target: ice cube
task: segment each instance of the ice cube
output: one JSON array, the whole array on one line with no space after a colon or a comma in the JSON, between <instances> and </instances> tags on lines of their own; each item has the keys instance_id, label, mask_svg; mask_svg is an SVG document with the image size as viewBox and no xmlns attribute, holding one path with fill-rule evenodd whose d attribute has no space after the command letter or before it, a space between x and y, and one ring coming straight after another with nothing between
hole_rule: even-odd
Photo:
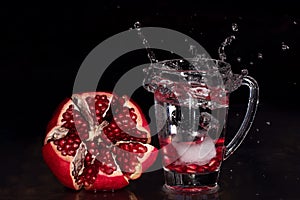
<instances>
[{"instance_id":1,"label":"ice cube","mask_svg":"<svg viewBox=\"0 0 300 200\"><path fill-rule=\"evenodd\" d=\"M216 156L216 150L215 145L212 139L208 136L204 138L203 142L202 142L198 144L191 144L180 142L182 143L172 143L176 150L182 162L191 163L198 163L199 165L203 165L207 164L210 160Z\"/></svg>"},{"instance_id":2,"label":"ice cube","mask_svg":"<svg viewBox=\"0 0 300 200\"><path fill-rule=\"evenodd\" d=\"M212 115L206 112L202 112L200 117L200 123L199 121L201 129L203 130L203 129L209 132L215 131L214 132L218 133L220 124L219 125L219 120ZM213 131L210 131L211 130Z\"/></svg>"}]
</instances>

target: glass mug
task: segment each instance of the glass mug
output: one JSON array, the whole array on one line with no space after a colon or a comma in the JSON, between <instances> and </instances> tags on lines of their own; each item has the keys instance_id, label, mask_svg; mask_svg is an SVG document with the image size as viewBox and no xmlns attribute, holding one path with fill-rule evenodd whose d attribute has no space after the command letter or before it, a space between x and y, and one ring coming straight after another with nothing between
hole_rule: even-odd
<instances>
[{"instance_id":1,"label":"glass mug","mask_svg":"<svg viewBox=\"0 0 300 200\"><path fill-rule=\"evenodd\" d=\"M147 90L154 93L155 111L156 124L158 131L158 136L162 154L165 180L164 186L167 190L183 192L201 192L208 193L218 191L218 178L222 161L227 159L237 149L244 139L248 132L252 124L257 108L259 96L259 88L257 82L243 71L241 75L232 73L230 65L223 61L212 59L194 58L192 59L180 59L168 60L153 64L148 68L144 69L146 76L144 80L143 85ZM241 126L232 140L226 147L224 143L228 110L229 106L229 94L242 85L248 86L250 90L247 111Z\"/></svg>"}]
</instances>

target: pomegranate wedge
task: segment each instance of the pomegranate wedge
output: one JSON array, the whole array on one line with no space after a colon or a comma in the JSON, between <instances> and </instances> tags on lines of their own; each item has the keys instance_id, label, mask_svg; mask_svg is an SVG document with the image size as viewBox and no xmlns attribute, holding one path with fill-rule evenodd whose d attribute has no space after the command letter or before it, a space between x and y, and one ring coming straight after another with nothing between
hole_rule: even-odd
<instances>
[{"instance_id":1,"label":"pomegranate wedge","mask_svg":"<svg viewBox=\"0 0 300 200\"><path fill-rule=\"evenodd\" d=\"M129 180L137 179L146 170L153 164L157 156L157 149L149 144L151 138L150 131L145 118L139 107L131 100L125 97L119 97L113 94L106 92L92 92L88 93L75 94L61 103L54 114L48 125L42 150L43 158L50 169L57 178L64 186L77 190L84 188L87 190L113 190L122 188L129 184Z\"/></svg>"}]
</instances>

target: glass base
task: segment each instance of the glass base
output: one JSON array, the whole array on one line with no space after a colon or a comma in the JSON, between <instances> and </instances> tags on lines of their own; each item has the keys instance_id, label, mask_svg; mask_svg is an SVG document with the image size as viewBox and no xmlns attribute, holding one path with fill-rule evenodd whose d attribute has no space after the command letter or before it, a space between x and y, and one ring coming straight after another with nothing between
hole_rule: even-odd
<instances>
[{"instance_id":1,"label":"glass base","mask_svg":"<svg viewBox=\"0 0 300 200\"><path fill-rule=\"evenodd\" d=\"M215 193L219 190L219 187L217 183L219 172L217 171L211 173L201 174L190 174L178 173L171 171L165 169L164 171L165 181L164 190L168 192L192 193L202 193L206 194Z\"/></svg>"}]
</instances>

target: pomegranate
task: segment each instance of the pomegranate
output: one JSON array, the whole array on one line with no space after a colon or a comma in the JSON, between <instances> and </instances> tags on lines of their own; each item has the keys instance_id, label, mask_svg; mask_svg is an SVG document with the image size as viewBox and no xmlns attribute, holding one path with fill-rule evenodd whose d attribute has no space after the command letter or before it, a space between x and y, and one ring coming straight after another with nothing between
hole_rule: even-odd
<instances>
[{"instance_id":1,"label":"pomegranate","mask_svg":"<svg viewBox=\"0 0 300 200\"><path fill-rule=\"evenodd\" d=\"M129 180L140 178L141 173L150 167L156 159L157 155L157 149L153 146L149 144L151 139L150 131L146 120L139 107L130 99L106 92L88 92L90 93L73 94L72 98L67 99L61 103L48 125L42 150L43 158L50 169L60 182L67 187L77 190L84 188L87 190L113 190L122 188L129 184Z\"/></svg>"}]
</instances>

